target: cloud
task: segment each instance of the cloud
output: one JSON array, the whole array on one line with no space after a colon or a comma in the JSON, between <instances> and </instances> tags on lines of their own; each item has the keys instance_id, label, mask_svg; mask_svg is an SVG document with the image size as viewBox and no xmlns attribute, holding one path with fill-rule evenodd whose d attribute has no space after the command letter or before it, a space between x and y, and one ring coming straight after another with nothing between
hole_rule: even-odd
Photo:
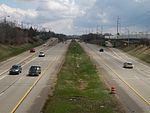
<instances>
[{"instance_id":1,"label":"cloud","mask_svg":"<svg viewBox=\"0 0 150 113\"><path fill-rule=\"evenodd\" d=\"M74 31L73 27L74 29L73 20L71 19L60 19L62 20L58 20L51 22L50 22L43 24L44 27L49 28L53 31L60 33L63 33L70 34L70 32L73 33Z\"/></svg>"},{"instance_id":2,"label":"cloud","mask_svg":"<svg viewBox=\"0 0 150 113\"><path fill-rule=\"evenodd\" d=\"M39 12L48 12L50 16L51 15L53 16L54 14L56 18L58 17L60 18L61 16L64 20L65 16L67 18L72 18L77 16L81 14L82 14L82 10L81 12L79 8L74 2L75 1L63 0L56 0L58 1L54 0L49 0L51 1L44 1L42 2L41 0L41 3L37 9Z\"/></svg>"},{"instance_id":3,"label":"cloud","mask_svg":"<svg viewBox=\"0 0 150 113\"><path fill-rule=\"evenodd\" d=\"M15 8L13 8L7 5L3 4L0 5L0 16L7 15L9 15L14 19L22 21L40 25L51 28L57 32L72 33L83 31L83 29L95 28L98 26L103 26L104 30L107 31L116 31L114 30L113 30L116 26L117 17L119 16L120 17L119 22L120 23L122 27L126 26L130 28L133 28L148 29L150 28L149 24L150 20L149 7L150 1L148 0L87 0L34 0L15 0ZM31 3L36 5L32 6ZM27 4L24 6L23 8L23 4ZM16 7L18 6L19 8Z\"/></svg>"},{"instance_id":4,"label":"cloud","mask_svg":"<svg viewBox=\"0 0 150 113\"><path fill-rule=\"evenodd\" d=\"M41 25L43 22L43 25L49 27L49 26L53 26L53 29L60 32L60 31L64 31L65 33L69 33L68 31L72 32L74 28L73 22L74 18L75 18L81 15L84 15L84 11L79 5L75 3L75 0L51 0L49 1L40 1L40 4L38 8L37 9L38 15L37 20Z\"/></svg>"},{"instance_id":5,"label":"cloud","mask_svg":"<svg viewBox=\"0 0 150 113\"><path fill-rule=\"evenodd\" d=\"M1 4L0 7L0 13L1 15L0 16L5 17L6 16L10 16L10 19L13 20L21 20L19 21L33 20L35 17L36 19L37 13L37 12L33 10L27 9L28 10L24 10L17 8L12 8L4 4Z\"/></svg>"},{"instance_id":6,"label":"cloud","mask_svg":"<svg viewBox=\"0 0 150 113\"><path fill-rule=\"evenodd\" d=\"M14 0L17 1L22 2L26 2L37 1L35 0Z\"/></svg>"},{"instance_id":7,"label":"cloud","mask_svg":"<svg viewBox=\"0 0 150 113\"><path fill-rule=\"evenodd\" d=\"M139 3L147 1L148 0L134 0L134 1Z\"/></svg>"},{"instance_id":8,"label":"cloud","mask_svg":"<svg viewBox=\"0 0 150 113\"><path fill-rule=\"evenodd\" d=\"M119 25L120 23L122 27L128 26L129 27L134 27L135 29L135 26L143 29L144 30L150 21L150 16L149 11L150 13L149 7L150 1L146 0L125 0L97 0L93 6L87 10L86 11L85 15L78 17L74 20L74 24L79 27L84 29L85 28L95 28L98 26L103 26L103 27L106 32L111 30L115 28L116 29L117 19L118 15L120 17L119 21ZM116 30L112 30L110 31L116 31Z\"/></svg>"},{"instance_id":9,"label":"cloud","mask_svg":"<svg viewBox=\"0 0 150 113\"><path fill-rule=\"evenodd\" d=\"M82 6L81 6L75 3L75 0L41 0L37 0L38 2L38 7L35 9L34 10L30 8L30 9L25 10L18 8L13 8L4 4L3 3L0 7L0 11L2 15L10 15L10 19L11 17L12 19L34 24L41 25L46 26L44 27L49 27L53 26L56 31L61 31L61 30L66 32L69 33L68 31L70 31L72 32L74 28L73 22L74 18L78 17L79 16L84 14L84 10L88 7L86 6L83 11ZM24 3L24 0L18 0L17 1L21 2L23 1ZM28 0L30 1L32 0ZM27 0L26 2L28 2Z\"/></svg>"}]
</instances>

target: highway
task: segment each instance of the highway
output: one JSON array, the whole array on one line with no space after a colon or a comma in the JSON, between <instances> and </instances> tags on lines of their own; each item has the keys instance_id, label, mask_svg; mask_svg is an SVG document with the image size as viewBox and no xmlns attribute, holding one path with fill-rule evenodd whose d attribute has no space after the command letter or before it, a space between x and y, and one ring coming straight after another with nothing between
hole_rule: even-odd
<instances>
[{"instance_id":1,"label":"highway","mask_svg":"<svg viewBox=\"0 0 150 113\"><path fill-rule=\"evenodd\" d=\"M104 52L99 52L100 47L96 45L90 44L80 43L80 44L84 49L90 57L93 62L96 66L99 72L102 73L101 78L103 78L105 81L106 85L108 85L108 87L114 86L116 90L116 97L120 99L121 103L125 106L124 108L126 109L127 113L150 113L150 81L149 83L150 77L150 68L149 64L144 63L141 61L135 58L130 56L119 50L114 48L104 48ZM128 62L132 62L134 66L134 68L133 69L129 69L123 68L123 63L127 61Z\"/></svg>"},{"instance_id":2,"label":"highway","mask_svg":"<svg viewBox=\"0 0 150 113\"><path fill-rule=\"evenodd\" d=\"M56 76L64 60L64 57L69 44L70 43L64 44L66 43L58 43L58 44L51 46L48 44L45 46L40 46L36 48L37 53L29 53L29 51L27 51L15 57L8 59L8 60L1 63L0 73L0 113L39 113L43 106L45 102L45 101L50 93L50 89L52 91L54 86L56 82ZM22 66L22 71L23 72L18 75L9 75L8 71L13 64L18 64L19 62ZM40 65L42 71L40 75L38 76L28 76L29 67L33 65ZM40 51L44 51L45 55L45 57L38 57L39 50Z\"/></svg>"}]
</instances>

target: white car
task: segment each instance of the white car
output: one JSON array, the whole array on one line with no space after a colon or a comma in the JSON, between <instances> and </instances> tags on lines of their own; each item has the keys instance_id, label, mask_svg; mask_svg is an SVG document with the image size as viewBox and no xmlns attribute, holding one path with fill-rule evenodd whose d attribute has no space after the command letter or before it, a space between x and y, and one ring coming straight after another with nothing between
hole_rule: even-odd
<instances>
[{"instance_id":1,"label":"white car","mask_svg":"<svg viewBox=\"0 0 150 113\"><path fill-rule=\"evenodd\" d=\"M124 68L133 68L133 64L130 62L125 62L123 65Z\"/></svg>"},{"instance_id":2,"label":"white car","mask_svg":"<svg viewBox=\"0 0 150 113\"><path fill-rule=\"evenodd\" d=\"M43 51L42 50L39 54L39 57L45 57L45 55Z\"/></svg>"}]
</instances>

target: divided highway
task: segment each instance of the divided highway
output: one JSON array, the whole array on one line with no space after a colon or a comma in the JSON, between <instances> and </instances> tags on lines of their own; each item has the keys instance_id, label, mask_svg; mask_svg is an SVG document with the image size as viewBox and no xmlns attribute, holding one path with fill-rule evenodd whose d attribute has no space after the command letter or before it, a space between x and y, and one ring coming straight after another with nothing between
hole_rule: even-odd
<instances>
[{"instance_id":1,"label":"divided highway","mask_svg":"<svg viewBox=\"0 0 150 113\"><path fill-rule=\"evenodd\" d=\"M104 52L99 52L100 47L96 45L81 43L80 42L81 45L84 49L89 55L90 57L97 66L98 70L102 73L103 73L104 81L105 79L108 85L109 83L109 86L115 86L116 90L117 97L118 95L120 99L123 104L127 110L128 113L150 113L150 68L149 64L142 63L138 60L124 53L123 52L113 48L104 48ZM129 69L123 68L123 63L125 62L132 62L134 66L134 68L133 69Z\"/></svg>"},{"instance_id":2,"label":"divided highway","mask_svg":"<svg viewBox=\"0 0 150 113\"><path fill-rule=\"evenodd\" d=\"M36 48L37 52L35 53L29 53L29 51L23 53L19 55L1 63L0 72L0 113L40 113L40 111L43 106L48 94L50 89L53 90L53 86L56 80L56 75L60 68L64 59L65 54L67 49L70 42L65 43L60 43L54 46L41 46ZM104 79L108 84L116 87L116 96L118 96L125 107L128 113L150 113L150 87L149 89L150 84L149 79L150 81L150 66L141 62L134 58L116 49L112 48L104 48L104 52L99 52L100 47L95 45L90 44L80 43L80 44L89 55L92 60L97 66L98 70L103 74ZM27 76L29 69L31 65L40 65L42 69L42 73L38 76L35 77ZM22 73L18 75L8 75L8 71L13 64L17 64L21 63L23 68ZM123 68L123 63L127 61L131 62L135 65L133 69L129 69ZM44 51L46 57L38 57L39 51Z\"/></svg>"},{"instance_id":3,"label":"divided highway","mask_svg":"<svg viewBox=\"0 0 150 113\"><path fill-rule=\"evenodd\" d=\"M44 104L45 98L46 100L50 89L55 81L56 81L56 75L60 68L64 59L65 54L67 49L70 42L66 43L68 44L60 43L54 46L43 46L36 48L37 52L35 53L29 53L29 51L23 53L15 57L1 63L0 72L0 113L40 113L40 111ZM9 75L8 71L12 65L20 63L23 64L22 65L22 71L23 72L18 75ZM29 67L33 65L40 65L42 70L40 75L32 77L33 76L28 76ZM40 50L44 51L45 55L45 57L38 57L38 54Z\"/></svg>"}]
</instances>

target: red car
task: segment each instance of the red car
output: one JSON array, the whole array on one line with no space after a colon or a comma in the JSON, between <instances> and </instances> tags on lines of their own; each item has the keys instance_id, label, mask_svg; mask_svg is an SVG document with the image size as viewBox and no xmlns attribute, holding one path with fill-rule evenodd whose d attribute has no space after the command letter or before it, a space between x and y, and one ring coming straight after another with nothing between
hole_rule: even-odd
<instances>
[{"instance_id":1,"label":"red car","mask_svg":"<svg viewBox=\"0 0 150 113\"><path fill-rule=\"evenodd\" d=\"M31 50L30 48L30 53L36 52L35 51L35 49L33 47Z\"/></svg>"}]
</instances>

